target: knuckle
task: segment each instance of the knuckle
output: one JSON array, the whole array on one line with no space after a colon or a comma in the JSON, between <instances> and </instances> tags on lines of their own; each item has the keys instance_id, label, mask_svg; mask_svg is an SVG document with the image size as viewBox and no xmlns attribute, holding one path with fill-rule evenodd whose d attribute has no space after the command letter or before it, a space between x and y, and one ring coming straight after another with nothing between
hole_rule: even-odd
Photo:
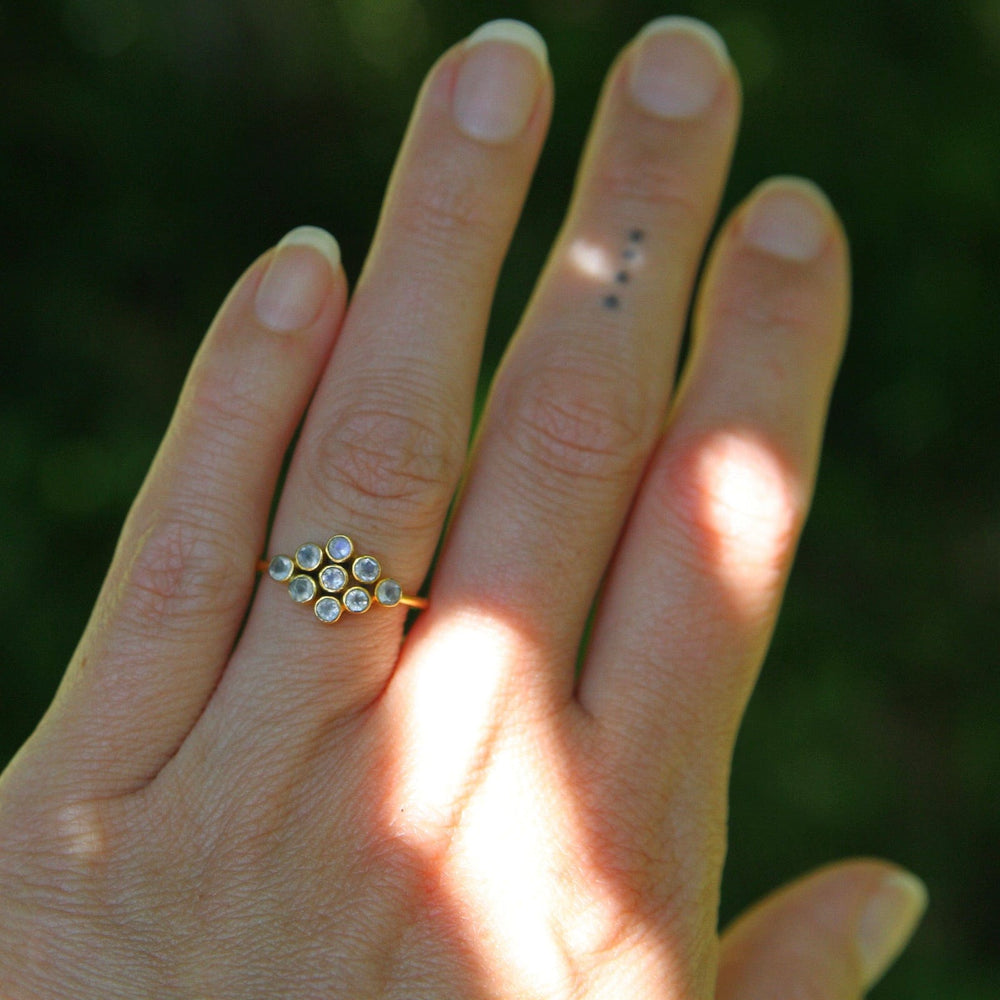
<instances>
[{"instance_id":1,"label":"knuckle","mask_svg":"<svg viewBox=\"0 0 1000 1000\"><path fill-rule=\"evenodd\" d=\"M616 201L630 202L652 207L665 214L675 223L701 224L707 212L689 178L683 175L676 166L654 157L644 157L637 160L615 160L599 168L596 177L596 185L599 197Z\"/></svg>"},{"instance_id":2,"label":"knuckle","mask_svg":"<svg viewBox=\"0 0 1000 1000\"><path fill-rule=\"evenodd\" d=\"M181 412L189 419L195 421L202 436L224 447L252 445L256 448L258 442L263 439L268 430L279 424L281 413L266 393L256 391L254 386L247 381L246 375L238 370L214 371L197 380L181 403Z\"/></svg>"},{"instance_id":3,"label":"knuckle","mask_svg":"<svg viewBox=\"0 0 1000 1000\"><path fill-rule=\"evenodd\" d=\"M457 242L467 240L469 236L489 238L494 235L496 224L489 210L489 201L463 178L450 177L446 171L423 186L413 198L402 199L394 212L393 226L401 231L407 239L424 248L451 250Z\"/></svg>"},{"instance_id":4,"label":"knuckle","mask_svg":"<svg viewBox=\"0 0 1000 1000\"><path fill-rule=\"evenodd\" d=\"M795 341L802 339L816 326L817 304L810 291L793 285L768 286L752 281L736 283L729 294L722 297L718 307L718 324L725 327L764 332L770 335Z\"/></svg>"},{"instance_id":5,"label":"knuckle","mask_svg":"<svg viewBox=\"0 0 1000 1000\"><path fill-rule=\"evenodd\" d=\"M354 515L366 515L375 501L382 517L396 518L400 524L411 527L422 517L435 518L450 495L464 452L464 434L442 405L422 405L416 396L401 402L398 393L377 398L370 390L364 403L346 408L334 418L318 442L316 460L311 464L317 493L322 496L336 491L338 504L344 504Z\"/></svg>"},{"instance_id":6,"label":"knuckle","mask_svg":"<svg viewBox=\"0 0 1000 1000\"><path fill-rule=\"evenodd\" d=\"M612 374L575 371L565 368L542 367L522 380L505 410L508 415L501 425L524 465L552 476L571 479L581 477L598 481L618 481L634 472L643 455L653 423L644 402L645 394Z\"/></svg>"},{"instance_id":7,"label":"knuckle","mask_svg":"<svg viewBox=\"0 0 1000 1000\"><path fill-rule=\"evenodd\" d=\"M241 565L235 548L207 536L197 505L190 505L182 516L159 514L153 524L140 536L134 553L117 586L117 603L124 617L141 631L164 620L182 617L187 621L216 622L219 614L235 610L247 600L246 588L240 582L251 579L246 566Z\"/></svg>"}]
</instances>

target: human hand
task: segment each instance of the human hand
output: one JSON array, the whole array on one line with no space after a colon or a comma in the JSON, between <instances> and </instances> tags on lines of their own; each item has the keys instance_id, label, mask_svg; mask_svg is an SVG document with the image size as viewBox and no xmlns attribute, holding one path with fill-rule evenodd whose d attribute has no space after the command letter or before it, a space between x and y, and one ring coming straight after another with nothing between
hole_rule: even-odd
<instances>
[{"instance_id":1,"label":"human hand","mask_svg":"<svg viewBox=\"0 0 1000 1000\"><path fill-rule=\"evenodd\" d=\"M0 993L6 998L564 998L857 998L902 948L924 904L919 883L884 862L856 861L828 868L768 899L719 939L715 920L724 849L727 777L736 730L764 654L812 488L825 411L847 324L847 250L827 201L806 182L778 178L759 187L722 227L695 296L692 351L675 390L674 366L700 260L726 177L740 103L735 72L711 33L674 18L630 44L610 72L566 221L494 385L470 459L465 448L492 289L547 127L552 91L540 41L523 25L497 24L448 52L430 73L397 165L370 256L349 305L335 242L319 230L298 230L249 269L223 305L194 364L170 429L126 524L104 589L51 710L0 782ZM253 576L283 458L304 413L267 550L281 553L345 530L413 593L428 570L456 484L464 476L428 608L403 640L403 612L379 608L325 627L266 578L255 594ZM601 595L579 675L574 667L595 595Z\"/></svg>"}]
</instances>

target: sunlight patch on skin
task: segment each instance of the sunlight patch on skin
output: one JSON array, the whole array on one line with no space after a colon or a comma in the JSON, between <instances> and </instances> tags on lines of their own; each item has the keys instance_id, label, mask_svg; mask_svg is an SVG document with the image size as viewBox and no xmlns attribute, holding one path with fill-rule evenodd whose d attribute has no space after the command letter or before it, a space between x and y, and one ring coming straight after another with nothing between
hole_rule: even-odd
<instances>
[{"instance_id":1,"label":"sunlight patch on skin","mask_svg":"<svg viewBox=\"0 0 1000 1000\"><path fill-rule=\"evenodd\" d=\"M96 859L104 853L106 844L103 826L96 803L80 802L61 808L55 820L56 835L67 855L84 860Z\"/></svg>"},{"instance_id":2,"label":"sunlight patch on skin","mask_svg":"<svg viewBox=\"0 0 1000 1000\"><path fill-rule=\"evenodd\" d=\"M398 727L397 797L391 821L395 834L432 860L453 905L461 911L463 925L475 928L475 942L482 966L495 971L516 996L563 996L572 974L558 919L568 909L574 919L574 940L599 941L605 936L603 907L560 907L560 894L577 892L578 880L567 872L566 848L572 851L573 805L571 784L553 779L562 769L547 733L518 727L515 658L529 656L528 642L515 625L472 606L436 623L428 659L422 657L419 636L392 694L401 698L399 713L393 705L391 726ZM579 926L592 920L603 926Z\"/></svg>"},{"instance_id":3,"label":"sunlight patch on skin","mask_svg":"<svg viewBox=\"0 0 1000 1000\"><path fill-rule=\"evenodd\" d=\"M514 996L537 997L577 995L580 975L589 975L597 968L616 969L609 996L630 995L616 992L628 984L621 968L636 970L635 984L672 978L670 956L655 933L642 933L643 921L639 914L627 912L620 888L606 871L595 869L586 830L580 827L579 792L572 770L554 765L565 750L548 741L544 732L527 735L511 729L496 743L487 774L468 803L450 850L445 882L462 908L467 925L475 928L483 966L499 971Z\"/></svg>"},{"instance_id":4,"label":"sunlight patch on skin","mask_svg":"<svg viewBox=\"0 0 1000 1000\"><path fill-rule=\"evenodd\" d=\"M724 586L737 609L749 614L757 613L775 597L787 570L797 532L799 505L794 494L787 467L766 442L749 434L726 430L699 444L696 452L694 474L694 495L701 500L696 519L704 540L712 570Z\"/></svg>"},{"instance_id":5,"label":"sunlight patch on skin","mask_svg":"<svg viewBox=\"0 0 1000 1000\"><path fill-rule=\"evenodd\" d=\"M394 789L387 817L393 836L426 859L429 893L439 893L463 927L472 928L477 964L505 984L507 995L528 997L576 995L581 977L615 971L606 996L619 996L622 984L640 990L644 981L673 982L678 975L673 954L639 914L630 912L612 873L596 866L588 828L579 809L582 774L573 766L556 719L537 719L521 666L537 659L537 651L517 624L475 606L438 616L432 631L411 633L411 645L384 703L394 742Z\"/></svg>"},{"instance_id":6,"label":"sunlight patch on skin","mask_svg":"<svg viewBox=\"0 0 1000 1000\"><path fill-rule=\"evenodd\" d=\"M568 250L568 258L571 263L581 274L602 282L609 282L613 280L619 268L614 256L603 246L578 238L572 242Z\"/></svg>"},{"instance_id":7,"label":"sunlight patch on skin","mask_svg":"<svg viewBox=\"0 0 1000 1000\"><path fill-rule=\"evenodd\" d=\"M557 901L551 890L559 882L551 867L556 863L551 844L554 830L566 829L558 814L560 805L552 796L545 800L541 776L532 754L506 750L492 760L489 775L463 817L463 825L453 849L455 861L452 873L466 889L466 905L493 967L504 967L508 983L516 983L525 996L561 996L573 972L555 934Z\"/></svg>"},{"instance_id":8,"label":"sunlight patch on skin","mask_svg":"<svg viewBox=\"0 0 1000 1000\"><path fill-rule=\"evenodd\" d=\"M419 645L400 685L404 702L399 720L399 808L396 823L410 831L408 835L432 839L449 826L455 803L461 800L467 785L480 772L480 762L496 732L490 721L502 715L496 708L510 679L509 665L521 645L515 631L509 626L472 609L436 625L431 650L434 662L421 662Z\"/></svg>"}]
</instances>

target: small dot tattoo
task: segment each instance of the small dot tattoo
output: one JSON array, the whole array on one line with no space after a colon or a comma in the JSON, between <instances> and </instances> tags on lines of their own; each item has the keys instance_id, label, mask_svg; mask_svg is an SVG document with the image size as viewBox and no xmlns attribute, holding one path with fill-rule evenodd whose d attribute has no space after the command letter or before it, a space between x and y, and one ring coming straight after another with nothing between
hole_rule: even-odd
<instances>
[{"instance_id":1,"label":"small dot tattoo","mask_svg":"<svg viewBox=\"0 0 1000 1000\"><path fill-rule=\"evenodd\" d=\"M627 262L637 261L641 255L637 245L644 241L646 233L643 229L636 227L626 230L626 244L621 253L622 259ZM617 270L614 276L614 283L620 287L629 284L632 276L627 264ZM602 304L606 309L615 310L621 306L622 300L619 294L612 293L603 295Z\"/></svg>"}]
</instances>

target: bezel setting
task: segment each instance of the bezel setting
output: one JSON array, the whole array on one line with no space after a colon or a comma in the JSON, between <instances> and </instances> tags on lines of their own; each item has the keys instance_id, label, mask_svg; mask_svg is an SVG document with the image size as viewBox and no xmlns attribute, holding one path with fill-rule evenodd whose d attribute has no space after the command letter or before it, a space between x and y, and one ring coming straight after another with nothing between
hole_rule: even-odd
<instances>
[{"instance_id":1,"label":"bezel setting","mask_svg":"<svg viewBox=\"0 0 1000 1000\"><path fill-rule=\"evenodd\" d=\"M271 578L277 582L287 582L295 572L295 562L290 558L283 555L276 555L270 562L268 566L268 572Z\"/></svg>"},{"instance_id":2,"label":"bezel setting","mask_svg":"<svg viewBox=\"0 0 1000 1000\"><path fill-rule=\"evenodd\" d=\"M337 563L332 565L325 566L318 572L319 584L323 591L330 593L337 593L343 590L347 585L349 581L349 577L346 569Z\"/></svg>"},{"instance_id":3,"label":"bezel setting","mask_svg":"<svg viewBox=\"0 0 1000 1000\"><path fill-rule=\"evenodd\" d=\"M373 584L378 580L381 574L381 567L379 561L370 555L363 555L354 560L351 571L355 579L365 584Z\"/></svg>"},{"instance_id":4,"label":"bezel setting","mask_svg":"<svg viewBox=\"0 0 1000 1000\"><path fill-rule=\"evenodd\" d=\"M389 578L382 578L376 586L374 594L375 598L380 605L387 607L394 607L398 605L402 597L402 589L400 584L396 580Z\"/></svg>"},{"instance_id":5,"label":"bezel setting","mask_svg":"<svg viewBox=\"0 0 1000 1000\"><path fill-rule=\"evenodd\" d=\"M317 569L323 561L324 553L323 549L318 545L314 543L305 543L298 548L295 555L295 563L302 570L309 573Z\"/></svg>"},{"instance_id":6,"label":"bezel setting","mask_svg":"<svg viewBox=\"0 0 1000 1000\"><path fill-rule=\"evenodd\" d=\"M344 592L343 601L346 610L354 614L361 614L369 610L372 604L372 598L368 591L362 587L358 586L353 586Z\"/></svg>"},{"instance_id":7,"label":"bezel setting","mask_svg":"<svg viewBox=\"0 0 1000 1000\"><path fill-rule=\"evenodd\" d=\"M344 562L350 558L354 551L353 541L348 536L341 534L336 534L329 539L326 546L326 552L330 559L335 562Z\"/></svg>"},{"instance_id":8,"label":"bezel setting","mask_svg":"<svg viewBox=\"0 0 1000 1000\"><path fill-rule=\"evenodd\" d=\"M325 624L331 624L340 618L342 611L342 606L338 600L331 596L323 596L318 599L314 606L315 617Z\"/></svg>"},{"instance_id":9,"label":"bezel setting","mask_svg":"<svg viewBox=\"0 0 1000 1000\"><path fill-rule=\"evenodd\" d=\"M305 574L298 574L293 576L288 585L289 594L296 603L308 603L314 599L316 595L317 589L316 581L310 576Z\"/></svg>"}]
</instances>

